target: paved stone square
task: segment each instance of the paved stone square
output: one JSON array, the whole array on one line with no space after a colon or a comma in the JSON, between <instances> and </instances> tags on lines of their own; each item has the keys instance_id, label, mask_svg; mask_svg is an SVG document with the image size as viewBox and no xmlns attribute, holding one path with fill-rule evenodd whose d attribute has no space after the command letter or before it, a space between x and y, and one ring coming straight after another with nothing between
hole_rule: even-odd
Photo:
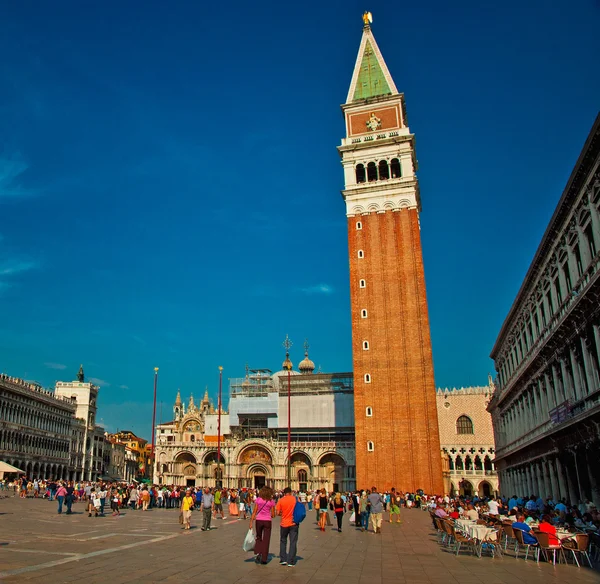
<instances>
[{"instance_id":1,"label":"paved stone square","mask_svg":"<svg viewBox=\"0 0 600 584\"><path fill-rule=\"evenodd\" d=\"M402 525L383 524L383 534L361 533L348 524L348 514L341 534L331 527L324 534L317 529L312 511L300 528L297 567L280 567L278 559L278 520L275 520L269 565L256 565L241 546L247 529L247 521L230 519L212 521L216 529L203 533L198 527L200 513L194 513L192 521L196 528L185 532L178 523L177 510L125 511L122 517L88 518L82 503L75 503L73 515L56 515L56 503L43 500L0 499L0 580L8 582L76 582L114 584L129 582L193 582L197 584L257 583L262 582L349 584L423 583L508 584L523 582L558 582L581 583L600 582L600 573L584 567L540 565L507 555L499 559L462 555L458 558L440 547L432 530L428 514L418 510L405 510Z\"/></svg>"}]
</instances>

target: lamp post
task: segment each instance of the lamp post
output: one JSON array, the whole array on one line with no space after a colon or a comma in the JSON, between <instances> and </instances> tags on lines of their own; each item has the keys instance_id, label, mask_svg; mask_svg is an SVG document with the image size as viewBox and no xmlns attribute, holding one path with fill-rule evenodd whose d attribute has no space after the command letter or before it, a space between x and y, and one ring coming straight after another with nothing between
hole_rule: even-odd
<instances>
[{"instance_id":1,"label":"lamp post","mask_svg":"<svg viewBox=\"0 0 600 584\"><path fill-rule=\"evenodd\" d=\"M291 487L291 372L293 365L289 357L289 350L293 344L286 333L286 338L283 345L286 350L286 358L283 364L283 369L287 370L288 386L288 447L287 470L287 486Z\"/></svg>"},{"instance_id":2,"label":"lamp post","mask_svg":"<svg viewBox=\"0 0 600 584\"><path fill-rule=\"evenodd\" d=\"M221 476L221 414L222 392L222 375L223 367L219 366L219 381L218 404L218 445L217 459L218 457L217 466L217 476L216 487L222 487Z\"/></svg>"},{"instance_id":3,"label":"lamp post","mask_svg":"<svg viewBox=\"0 0 600 584\"><path fill-rule=\"evenodd\" d=\"M156 408L157 386L157 381L159 368L155 366L154 371L154 387L153 408L152 431L152 447L151 451L152 463L152 481L154 477L155 461L155 428Z\"/></svg>"}]
</instances>

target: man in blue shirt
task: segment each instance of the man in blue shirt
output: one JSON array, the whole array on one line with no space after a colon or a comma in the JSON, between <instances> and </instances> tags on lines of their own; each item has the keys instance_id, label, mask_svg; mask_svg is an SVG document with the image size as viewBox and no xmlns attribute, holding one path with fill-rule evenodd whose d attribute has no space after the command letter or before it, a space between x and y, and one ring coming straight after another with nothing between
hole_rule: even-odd
<instances>
[{"instance_id":1,"label":"man in blue shirt","mask_svg":"<svg viewBox=\"0 0 600 584\"><path fill-rule=\"evenodd\" d=\"M510 499L508 503L508 507L509 511L513 509L518 506L516 495L513 495Z\"/></svg>"},{"instance_id":2,"label":"man in blue shirt","mask_svg":"<svg viewBox=\"0 0 600 584\"><path fill-rule=\"evenodd\" d=\"M567 511L567 506L563 503L565 502L561 501L555 505L555 510L562 513L566 513Z\"/></svg>"},{"instance_id":3,"label":"man in blue shirt","mask_svg":"<svg viewBox=\"0 0 600 584\"><path fill-rule=\"evenodd\" d=\"M536 503L534 498L532 496L527 502L525 505L525 508L530 511L536 511L537 509Z\"/></svg>"},{"instance_id":4,"label":"man in blue shirt","mask_svg":"<svg viewBox=\"0 0 600 584\"><path fill-rule=\"evenodd\" d=\"M529 534L531 530L530 526L525 523L525 518L523 514L517 515L517 521L512 523L513 529L520 529L523 533L523 540L524 544L534 545L538 542L533 536Z\"/></svg>"}]
</instances>

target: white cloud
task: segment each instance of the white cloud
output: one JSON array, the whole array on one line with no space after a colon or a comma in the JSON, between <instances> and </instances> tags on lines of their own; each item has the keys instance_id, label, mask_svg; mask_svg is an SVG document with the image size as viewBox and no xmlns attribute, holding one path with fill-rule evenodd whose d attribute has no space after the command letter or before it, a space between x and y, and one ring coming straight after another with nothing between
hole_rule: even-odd
<instances>
[{"instance_id":1,"label":"white cloud","mask_svg":"<svg viewBox=\"0 0 600 584\"><path fill-rule=\"evenodd\" d=\"M130 388L126 385L120 385L119 388L124 390L128 390Z\"/></svg>"},{"instance_id":2,"label":"white cloud","mask_svg":"<svg viewBox=\"0 0 600 584\"><path fill-rule=\"evenodd\" d=\"M323 294L328 295L334 293L334 288L327 284L322 283L322 284L313 285L308 287L300 288L300 292L310 295L319 294Z\"/></svg>"},{"instance_id":3,"label":"white cloud","mask_svg":"<svg viewBox=\"0 0 600 584\"><path fill-rule=\"evenodd\" d=\"M13 287L15 283L9 279L36 268L37 266L36 262L25 260L0 260L0 293Z\"/></svg>"},{"instance_id":4,"label":"white cloud","mask_svg":"<svg viewBox=\"0 0 600 584\"><path fill-rule=\"evenodd\" d=\"M51 369L60 370L64 370L68 367L67 366L63 364L50 362L45 362L44 365L49 368Z\"/></svg>"},{"instance_id":5,"label":"white cloud","mask_svg":"<svg viewBox=\"0 0 600 584\"><path fill-rule=\"evenodd\" d=\"M0 157L0 199L4 197L11 197L29 196L34 193L20 185L18 180L30 166L22 159L20 155L16 154L11 158Z\"/></svg>"},{"instance_id":6,"label":"white cloud","mask_svg":"<svg viewBox=\"0 0 600 584\"><path fill-rule=\"evenodd\" d=\"M31 270L37 267L37 265L35 262L23 260L9 260L0 263L0 276L10 276Z\"/></svg>"},{"instance_id":7,"label":"white cloud","mask_svg":"<svg viewBox=\"0 0 600 584\"><path fill-rule=\"evenodd\" d=\"M98 378L92 377L89 378L89 381L95 385L101 386L111 386L109 385L111 384L106 381Z\"/></svg>"}]
</instances>

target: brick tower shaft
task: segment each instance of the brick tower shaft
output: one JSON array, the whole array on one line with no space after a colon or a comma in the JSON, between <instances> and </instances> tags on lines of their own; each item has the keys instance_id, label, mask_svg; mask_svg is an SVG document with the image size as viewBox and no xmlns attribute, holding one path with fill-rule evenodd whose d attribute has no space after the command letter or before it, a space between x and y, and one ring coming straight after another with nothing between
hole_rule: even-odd
<instances>
[{"instance_id":1,"label":"brick tower shaft","mask_svg":"<svg viewBox=\"0 0 600 584\"><path fill-rule=\"evenodd\" d=\"M367 22L364 30L347 101L343 107L347 133L339 148L345 175L344 197L348 221L353 359L355 386L356 469L358 488L368 488L374 485L381 490L395 488L403 492L421 489L428 493L443 494L442 469L431 343L419 222L420 201L413 136L407 125L404 96L398 92Z\"/></svg>"}]
</instances>

